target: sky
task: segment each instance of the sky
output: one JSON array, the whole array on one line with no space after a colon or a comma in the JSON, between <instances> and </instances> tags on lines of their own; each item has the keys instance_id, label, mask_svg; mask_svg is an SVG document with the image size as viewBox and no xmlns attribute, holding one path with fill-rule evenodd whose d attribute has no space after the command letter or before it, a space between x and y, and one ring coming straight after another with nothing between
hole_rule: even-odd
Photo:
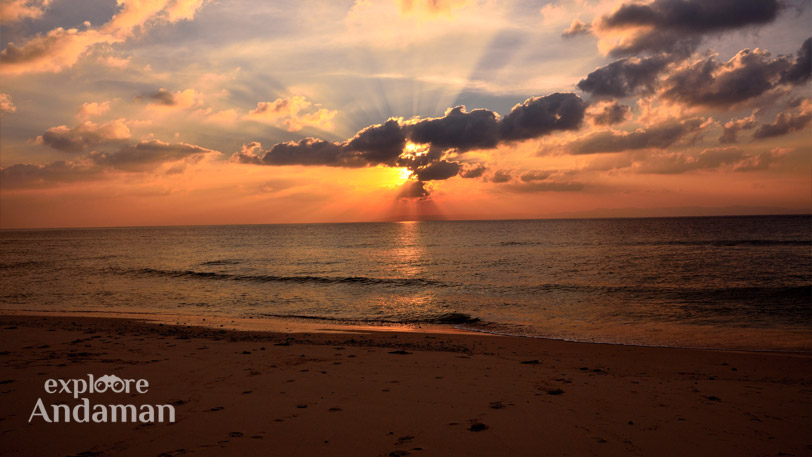
<instances>
[{"instance_id":1,"label":"sky","mask_svg":"<svg viewBox=\"0 0 812 457\"><path fill-rule=\"evenodd\" d=\"M812 9L809 0L500 1L450 0L263 1L259 0L0 0L0 228L339 222L402 220L809 213L812 206L812 96L810 92Z\"/></svg>"}]
</instances>

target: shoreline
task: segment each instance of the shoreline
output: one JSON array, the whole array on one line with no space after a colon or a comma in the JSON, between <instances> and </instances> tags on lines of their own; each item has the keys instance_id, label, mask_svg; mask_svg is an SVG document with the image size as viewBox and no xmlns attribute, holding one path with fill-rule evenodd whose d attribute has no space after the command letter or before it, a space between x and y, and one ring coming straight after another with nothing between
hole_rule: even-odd
<instances>
[{"instance_id":1,"label":"shoreline","mask_svg":"<svg viewBox=\"0 0 812 457\"><path fill-rule=\"evenodd\" d=\"M266 315L255 317L240 317L216 315L199 315L145 311L59 310L0 309L0 317L5 316L81 317L104 319L123 319L155 324L201 327L226 330L281 333L352 333L360 331L379 332L449 334L463 334L562 342L563 343L618 346L622 347L755 353L795 354L812 356L812 348L775 349L730 348L698 346L680 346L661 344L651 344L577 340L568 338L509 333L499 330L462 326L470 324L458 324L370 322L313 317Z\"/></svg>"},{"instance_id":2,"label":"shoreline","mask_svg":"<svg viewBox=\"0 0 812 457\"><path fill-rule=\"evenodd\" d=\"M435 324L383 323L379 324L343 323L318 318L308 319L297 317L286 318L280 316L256 318L210 315L197 315L174 313L142 312L116 312L83 310L71 311L4 310L0 308L0 316L61 317L70 317L96 319L129 320L146 324L186 327L199 327L215 330L266 333L355 333L361 331L375 332L461 334L482 334L479 332L456 328L452 325Z\"/></svg>"},{"instance_id":3,"label":"shoreline","mask_svg":"<svg viewBox=\"0 0 812 457\"><path fill-rule=\"evenodd\" d=\"M295 332L238 330L105 317L0 314L1 364L0 397L7 406L0 421L0 450L9 455L254 455L596 455L747 455L805 454L811 449L809 399L812 394L812 358L809 354L621 346L423 329L396 331L366 328L336 332L322 326ZM177 422L169 424L97 424L26 422L37 399L75 404L74 397L43 392L45 379L87 378L88 374L148 379L151 390L143 395L89 397L98 403L173 404L177 412Z\"/></svg>"}]
</instances>

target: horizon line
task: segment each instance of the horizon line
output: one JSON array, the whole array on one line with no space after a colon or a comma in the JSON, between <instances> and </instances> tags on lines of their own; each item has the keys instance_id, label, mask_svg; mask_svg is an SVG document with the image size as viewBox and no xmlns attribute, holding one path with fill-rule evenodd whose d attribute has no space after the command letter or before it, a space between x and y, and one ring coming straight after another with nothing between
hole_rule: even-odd
<instances>
[{"instance_id":1,"label":"horizon line","mask_svg":"<svg viewBox=\"0 0 812 457\"><path fill-rule=\"evenodd\" d=\"M721 214L705 215L639 216L582 216L525 218L459 219L434 218L430 217L419 219L394 219L359 221L294 222L243 223L225 224L190 224L168 225L127 225L91 226L34 227L0 228L0 232L28 231L67 230L137 229L144 228L189 228L212 227L244 227L282 225L336 225L398 223L419 222L490 222L553 221L586 220L652 219L689 219L712 218L759 217L791 217L812 216L812 210L806 212Z\"/></svg>"}]
</instances>

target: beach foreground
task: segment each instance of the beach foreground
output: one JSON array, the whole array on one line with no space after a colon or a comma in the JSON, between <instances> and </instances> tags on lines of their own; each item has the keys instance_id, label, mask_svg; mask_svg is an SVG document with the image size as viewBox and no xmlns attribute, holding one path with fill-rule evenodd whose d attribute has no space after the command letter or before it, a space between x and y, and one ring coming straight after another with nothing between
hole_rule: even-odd
<instances>
[{"instance_id":1,"label":"beach foreground","mask_svg":"<svg viewBox=\"0 0 812 457\"><path fill-rule=\"evenodd\" d=\"M478 455L566 455L751 456L808 455L812 450L810 411L812 358L809 354L736 352L591 344L454 332L436 328L407 332L358 328L341 332L294 329L288 332L248 331L152 323L138 320L66 316L1 315L0 319L2 419L0 423L0 455L160 456L189 455L269 455L292 456L338 455L423 456ZM47 404L79 402L67 393L48 394L43 387L47 379L87 379L89 374L149 380L148 393L91 395L93 403L173 404L178 418L174 424L46 423L38 416L28 423L38 397Z\"/></svg>"}]
</instances>

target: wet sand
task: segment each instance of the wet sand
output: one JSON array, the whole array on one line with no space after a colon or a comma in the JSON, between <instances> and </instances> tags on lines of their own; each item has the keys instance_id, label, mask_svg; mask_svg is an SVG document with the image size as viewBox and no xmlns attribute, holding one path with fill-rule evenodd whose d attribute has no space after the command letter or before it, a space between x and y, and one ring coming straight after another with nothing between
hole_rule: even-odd
<instances>
[{"instance_id":1,"label":"wet sand","mask_svg":"<svg viewBox=\"0 0 812 457\"><path fill-rule=\"evenodd\" d=\"M67 315L32 316L0 314L0 398L3 404L0 423L0 455L163 456L188 455L371 456L538 455L745 456L810 455L812 451L812 354L744 352L641 347L580 343L456 332L447 328L335 328L317 323L277 322L272 329L235 330L223 322L166 319L162 322ZM85 378L90 374L149 380L148 393L88 395L92 403L173 404L177 414L176 423L141 424L45 423L40 417L28 422L36 401L76 403L71 395L45 393L45 380Z\"/></svg>"}]
</instances>

